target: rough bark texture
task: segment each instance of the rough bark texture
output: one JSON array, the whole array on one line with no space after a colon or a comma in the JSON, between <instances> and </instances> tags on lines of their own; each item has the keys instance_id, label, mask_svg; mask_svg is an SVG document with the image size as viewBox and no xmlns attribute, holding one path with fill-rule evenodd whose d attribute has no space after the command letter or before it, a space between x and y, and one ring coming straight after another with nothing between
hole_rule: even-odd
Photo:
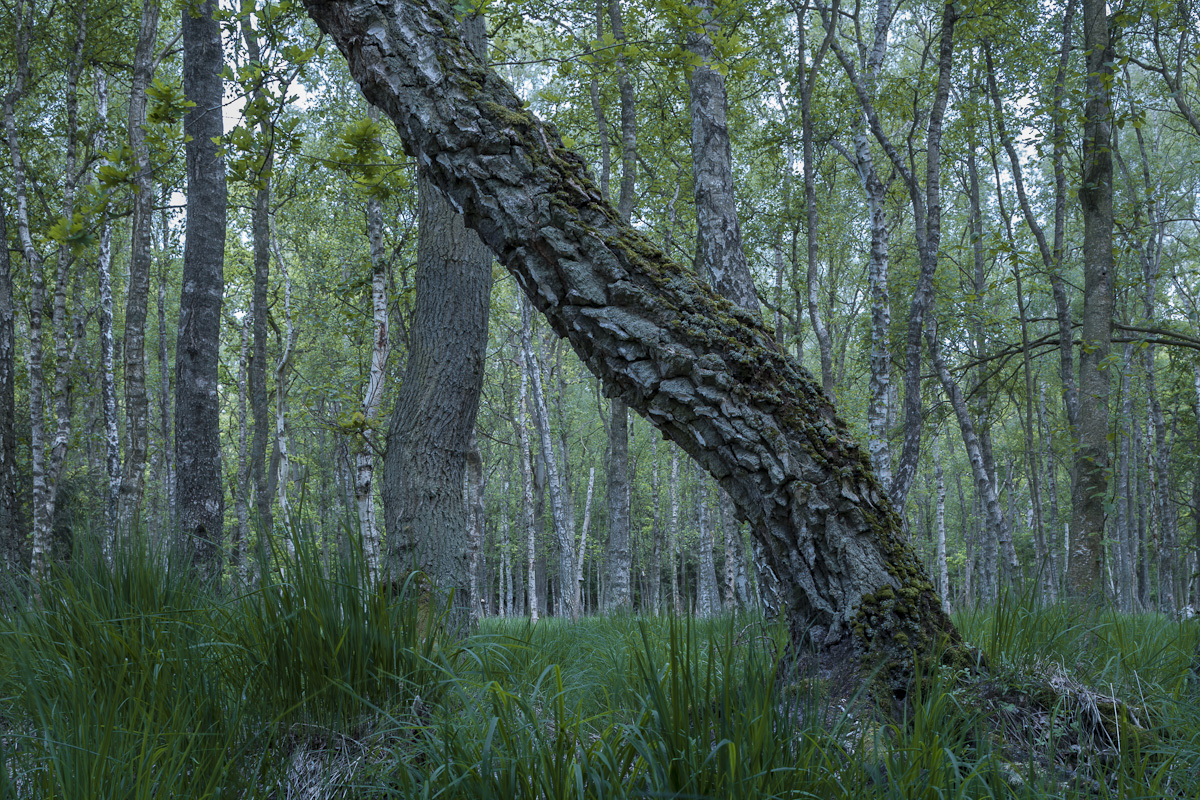
<instances>
[{"instance_id":1,"label":"rough bark texture","mask_svg":"<svg viewBox=\"0 0 1200 800\"><path fill-rule=\"evenodd\" d=\"M195 105L185 115L187 188L187 218L176 361L176 427L177 501L180 538L200 578L216 581L220 575L224 499L221 478L218 375L227 195L224 163L217 144L222 134L222 48L220 24L214 19L215 0L205 0L198 7L182 12L185 95Z\"/></svg>"},{"instance_id":2,"label":"rough bark texture","mask_svg":"<svg viewBox=\"0 0 1200 800\"><path fill-rule=\"evenodd\" d=\"M469 594L467 515L462 492L466 456L474 429L483 374L493 257L474 232L464 227L462 217L433 186L424 167L419 176L418 260L408 362L390 423L384 462L383 496L385 515L387 566L394 579L408 569L419 568L439 587L456 590L454 604L463 610L476 604ZM486 48L483 17L469 15L460 26L477 58L482 56ZM460 24L454 24L451 34L458 38Z\"/></svg>"},{"instance_id":3,"label":"rough bark texture","mask_svg":"<svg viewBox=\"0 0 1200 800\"><path fill-rule=\"evenodd\" d=\"M769 562L784 583L795 641L811 637L826 648L852 641L858 646L840 652L885 660L894 687L904 687L913 656L930 653L941 636L957 637L921 564L903 536L899 518L884 497L867 460L812 377L782 353L756 316L735 308L619 220L590 179L579 158L565 149L556 134L527 111L509 87L468 52L458 39L452 14L439 3L312 2L308 11L341 47L368 98L389 115L433 182L452 199L555 328L606 386L682 447L722 483L765 547Z\"/></svg>"},{"instance_id":4,"label":"rough bark texture","mask_svg":"<svg viewBox=\"0 0 1200 800\"><path fill-rule=\"evenodd\" d=\"M1081 180L1079 194L1084 224L1083 248L1084 290L1080 353L1080 403L1076 460L1077 479L1073 499L1070 564L1067 573L1067 590L1074 597L1096 596L1104 591L1102 564L1109 466L1108 427L1109 372L1107 368L1113 325L1112 183L1113 175L1112 140L1110 127L1112 67L1113 58L1105 3L1101 0L1083 0L1083 24L1085 36L1086 71Z\"/></svg>"},{"instance_id":5,"label":"rough bark texture","mask_svg":"<svg viewBox=\"0 0 1200 800\"><path fill-rule=\"evenodd\" d=\"M408 360L389 428L382 489L387 540L385 565L393 579L414 568L422 570L436 586L456 589L455 606L468 609L467 520L462 491L466 456L475 421L482 380L492 256L424 175L419 182L418 266Z\"/></svg>"},{"instance_id":6,"label":"rough bark texture","mask_svg":"<svg viewBox=\"0 0 1200 800\"><path fill-rule=\"evenodd\" d=\"M732 159L727 120L727 99L724 77L717 68L712 37L715 28L713 0L693 0L692 5L699 15L701 24L687 33L687 48L700 60L689 78L690 98L691 140L697 220L697 235L695 261L697 273L708 277L716 291L756 317L759 312L759 302L742 247L732 179Z\"/></svg>"},{"instance_id":7,"label":"rough bark texture","mask_svg":"<svg viewBox=\"0 0 1200 800\"><path fill-rule=\"evenodd\" d=\"M128 114L128 136L135 169L133 204L130 226L130 256L122 352L124 384L126 436L119 502L119 522L124 529L134 525L140 513L145 486L145 468L149 443L149 401L146 385L146 360L145 345L150 285L153 190L150 156L144 128L147 118L147 89L153 77L155 47L160 10L159 0L146 0L143 5L138 38L135 50Z\"/></svg>"}]
</instances>

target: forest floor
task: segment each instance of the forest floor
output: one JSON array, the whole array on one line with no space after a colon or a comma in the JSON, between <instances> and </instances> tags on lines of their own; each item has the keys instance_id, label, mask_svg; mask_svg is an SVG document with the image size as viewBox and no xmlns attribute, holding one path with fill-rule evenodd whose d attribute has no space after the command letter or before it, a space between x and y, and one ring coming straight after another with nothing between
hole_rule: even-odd
<instances>
[{"instance_id":1,"label":"forest floor","mask_svg":"<svg viewBox=\"0 0 1200 800\"><path fill-rule=\"evenodd\" d=\"M352 565L329 567L311 558L285 569L279 582L251 591L215 596L153 559L122 558L113 566L78 561L42 589L41 605L26 602L0 620L0 798L597 798L1192 798L1200 796L1200 681L1196 673L1200 623L1060 605L1041 607L1020 598L954 616L965 638L985 654L987 670L920 675L915 697L900 718L879 712L865 695L835 701L827 679L778 669L787 633L746 614L703 620L625 616L540 621L488 619L468 639L452 639L410 592L364 591Z\"/></svg>"}]
</instances>

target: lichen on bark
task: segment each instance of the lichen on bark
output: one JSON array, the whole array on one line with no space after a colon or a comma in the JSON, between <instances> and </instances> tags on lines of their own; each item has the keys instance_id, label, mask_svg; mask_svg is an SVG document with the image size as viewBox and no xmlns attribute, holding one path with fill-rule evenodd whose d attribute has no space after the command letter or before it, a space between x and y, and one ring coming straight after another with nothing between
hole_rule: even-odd
<instances>
[{"instance_id":1,"label":"lichen on bark","mask_svg":"<svg viewBox=\"0 0 1200 800\"><path fill-rule=\"evenodd\" d=\"M881 664L893 692L904 693L914 656L926 658L959 639L920 563L902 534L899 519L871 471L869 461L812 377L780 349L772 334L755 316L736 308L621 220L591 179L581 159L566 149L553 128L540 122L504 82L470 54L454 34L452 11L436 0L393 2L306 0L309 13L338 44L368 99L388 114L430 178L494 252L560 336L564 335L610 396L620 398L688 452L730 495L741 518L750 521L784 587L794 645L811 639L824 653L837 653L868 669Z\"/></svg>"}]
</instances>

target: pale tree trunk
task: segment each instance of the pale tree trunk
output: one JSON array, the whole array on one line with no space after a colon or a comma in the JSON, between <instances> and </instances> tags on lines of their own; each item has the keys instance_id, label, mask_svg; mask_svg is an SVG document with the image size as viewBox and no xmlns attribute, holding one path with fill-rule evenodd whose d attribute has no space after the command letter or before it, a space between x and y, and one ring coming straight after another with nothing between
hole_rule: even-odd
<instances>
[{"instance_id":1,"label":"pale tree trunk","mask_svg":"<svg viewBox=\"0 0 1200 800\"><path fill-rule=\"evenodd\" d=\"M527 420L528 398L528 373L523 348L517 346L517 366L519 385L519 391L515 423L520 453L520 469L522 481L522 519L526 535L526 552L527 570L526 593L530 618L535 624L538 620L538 602L536 588L535 563L536 559L535 514L532 460L532 453Z\"/></svg>"},{"instance_id":2,"label":"pale tree trunk","mask_svg":"<svg viewBox=\"0 0 1200 800\"><path fill-rule=\"evenodd\" d=\"M1086 67L1080 195L1084 225L1083 254L1084 290L1080 353L1080 377L1079 444L1076 455L1076 485L1074 490L1071 538L1072 551L1067 575L1068 593L1075 598L1095 597L1103 593L1103 544L1108 493L1109 372L1107 368L1113 325L1112 181L1111 90L1114 57L1109 32L1108 16L1104 0L1083 0Z\"/></svg>"},{"instance_id":3,"label":"pale tree trunk","mask_svg":"<svg viewBox=\"0 0 1200 800\"><path fill-rule=\"evenodd\" d=\"M435 0L417 0L389 5L311 0L308 10L349 56L350 68L368 98L388 114L433 181L453 199L560 335L567 336L585 364L622 398L718 478L763 546L786 591L794 643L813 641L835 661L859 664L883 660L892 668L888 683L903 697L914 656L926 657L944 637L958 641L933 587L860 450L818 386L777 347L757 316L728 306L641 235L621 224L577 159L453 34L452 13ZM359 46L368 29L372 45Z\"/></svg>"},{"instance_id":4,"label":"pale tree trunk","mask_svg":"<svg viewBox=\"0 0 1200 800\"><path fill-rule=\"evenodd\" d=\"M668 533L669 565L671 585L672 613L678 615L682 612L680 597L679 575L680 533L680 501L679 462L677 449L671 448L671 471L668 491L669 495L670 513Z\"/></svg>"},{"instance_id":5,"label":"pale tree trunk","mask_svg":"<svg viewBox=\"0 0 1200 800\"><path fill-rule=\"evenodd\" d=\"M284 529L284 545L289 558L295 558L297 544L296 537L299 532L298 523L292 516L288 491L290 482L291 465L287 429L288 406L287 401L287 383L297 335L293 317L293 287L287 267L277 243L275 243L275 258L284 286L284 328L281 334L281 353L274 372L276 394L275 413L275 447L278 454L276 485L278 501Z\"/></svg>"},{"instance_id":6,"label":"pale tree trunk","mask_svg":"<svg viewBox=\"0 0 1200 800\"><path fill-rule=\"evenodd\" d=\"M362 405L363 429L357 445L355 477L355 496L363 554L369 580L373 583L378 579L381 547L380 534L376 520L374 497L374 478L375 452L372 435L382 401L383 387L389 350L389 335L387 267L383 243L383 225L381 203L377 197L370 197L367 203L367 225L372 271L373 342L370 371ZM369 111L372 119L377 121L378 111L373 108Z\"/></svg>"},{"instance_id":7,"label":"pale tree trunk","mask_svg":"<svg viewBox=\"0 0 1200 800\"><path fill-rule=\"evenodd\" d=\"M146 363L145 342L150 288L153 188L149 148L146 141L147 90L153 77L155 62L154 54L160 11L159 0L144 0L135 50L128 111L128 135L135 173L130 232L130 256L122 352L124 381L126 438L119 504L119 525L128 532L135 526L141 510L145 488L145 469L150 436L149 399L146 387Z\"/></svg>"},{"instance_id":8,"label":"pale tree trunk","mask_svg":"<svg viewBox=\"0 0 1200 800\"><path fill-rule=\"evenodd\" d=\"M17 359L15 337L16 320L12 278L12 269L8 244L7 211L0 195L0 557L6 575L13 576L23 570L21 554L25 538L20 519L19 474L16 462L16 441L17 435L15 389L17 374Z\"/></svg>"},{"instance_id":9,"label":"pale tree trunk","mask_svg":"<svg viewBox=\"0 0 1200 800\"><path fill-rule=\"evenodd\" d=\"M1155 501L1160 523L1159 572L1164 589L1160 596L1160 610L1172 615L1178 609L1176 570L1178 555L1178 518L1173 497L1173 482L1167 429L1158 388L1156 362L1157 346L1151 341L1145 341L1141 349L1150 423L1153 435L1153 467L1156 477ZM1137 184L1115 147L1115 153L1132 191L1135 201L1133 245L1138 254L1143 273L1143 316L1147 325L1154 325L1158 278L1161 266L1165 227L1153 186L1145 141L1140 129L1135 127L1134 131L1139 148L1143 197L1137 198Z\"/></svg>"},{"instance_id":10,"label":"pale tree trunk","mask_svg":"<svg viewBox=\"0 0 1200 800\"><path fill-rule=\"evenodd\" d=\"M108 484L105 499L105 552L111 555L117 543L118 507L121 478L121 457L118 427L118 412L115 379L115 347L113 335L113 306L111 273L112 251L112 223L106 219L102 223L100 246L97 263L98 285L100 300L101 395L105 433L106 455L105 461ZM108 108L108 93L107 76L99 69L96 74L97 115L102 122L106 119ZM102 123L98 128L96 152L105 152L107 148Z\"/></svg>"},{"instance_id":11,"label":"pale tree trunk","mask_svg":"<svg viewBox=\"0 0 1200 800\"><path fill-rule=\"evenodd\" d=\"M1051 523L1047 538L1047 545L1050 575L1053 581L1051 599L1056 600L1062 585L1062 570L1059 558L1058 538L1057 534L1062 528L1063 521L1059 510L1058 495L1057 469L1053 456L1053 450L1051 444L1051 434L1046 420L1045 383L1039 383L1038 391L1039 461L1044 465Z\"/></svg>"},{"instance_id":12,"label":"pale tree trunk","mask_svg":"<svg viewBox=\"0 0 1200 800\"><path fill-rule=\"evenodd\" d=\"M1119 609L1128 613L1134 611L1136 594L1135 562L1136 558L1136 531L1133 523L1131 470L1132 427L1134 423L1134 412L1130 378L1132 367L1134 343L1125 344L1122 366L1120 386L1122 401L1122 411L1117 473L1117 518L1114 557L1116 564Z\"/></svg>"},{"instance_id":13,"label":"pale tree trunk","mask_svg":"<svg viewBox=\"0 0 1200 800\"><path fill-rule=\"evenodd\" d=\"M575 563L574 588L576 606L582 609L581 600L584 565L584 558L586 553L588 533L590 529L595 470L593 466L589 471L588 483L586 492L584 514L577 552L578 556Z\"/></svg>"},{"instance_id":14,"label":"pale tree trunk","mask_svg":"<svg viewBox=\"0 0 1200 800\"><path fill-rule=\"evenodd\" d=\"M811 55L811 64L807 63L806 20L803 10L797 10L798 45L797 66L802 120L801 129L806 231L806 289L809 320L818 343L822 389L832 397L834 393L834 382L832 362L832 343L819 306L819 251L818 236L819 218L815 194L816 176L815 154L813 143L812 94L832 31L828 33L823 44Z\"/></svg>"},{"instance_id":15,"label":"pale tree trunk","mask_svg":"<svg viewBox=\"0 0 1200 800\"><path fill-rule=\"evenodd\" d=\"M1014 263L1013 268L1021 329L1025 394L1023 424L1025 435L1025 459L1032 501L1037 573L1039 577L1039 584L1050 603L1055 600L1055 578L1049 567L1047 540L1044 523L1040 473L1037 444L1034 438L1033 423L1034 412L1033 407L1034 383L1031 360L1027 307L1019 264Z\"/></svg>"},{"instance_id":16,"label":"pale tree trunk","mask_svg":"<svg viewBox=\"0 0 1200 800\"><path fill-rule=\"evenodd\" d=\"M708 485L708 477L698 465L696 469L697 501L698 552L697 567L697 596L695 612L698 618L707 618L717 615L720 611L720 601L715 570L713 551L715 540L714 526L709 501L710 493Z\"/></svg>"},{"instance_id":17,"label":"pale tree trunk","mask_svg":"<svg viewBox=\"0 0 1200 800\"><path fill-rule=\"evenodd\" d=\"M936 542L935 555L938 590L942 600L942 606L945 613L950 614L949 591L949 581L946 542L946 522L945 518L946 492L942 462L942 456L935 431L931 441L935 472L936 508Z\"/></svg>"},{"instance_id":18,"label":"pale tree trunk","mask_svg":"<svg viewBox=\"0 0 1200 800\"><path fill-rule=\"evenodd\" d=\"M1010 523L1001 506L995 481L987 472L981 446L962 391L949 372L941 353L940 343L935 327L931 324L926 333L931 363L951 404L958 422L980 498L983 503L989 528L994 532L998 543L1006 580L1011 581L1016 578L1020 567L1013 544Z\"/></svg>"},{"instance_id":19,"label":"pale tree trunk","mask_svg":"<svg viewBox=\"0 0 1200 800\"><path fill-rule=\"evenodd\" d=\"M649 607L651 612L656 615L662 611L662 573L663 527L661 523L660 482L657 436L651 436L651 460L652 464L651 475L652 512L651 551L649 583ZM643 598L642 608L643 614L646 609L646 602ZM1200 487L1200 477L1196 483ZM1198 403L1200 403L1200 394L1198 394Z\"/></svg>"},{"instance_id":20,"label":"pale tree trunk","mask_svg":"<svg viewBox=\"0 0 1200 800\"><path fill-rule=\"evenodd\" d=\"M475 232L465 228L462 217L428 178L429 164L422 163L418 180L418 260L408 362L391 420L385 451L383 493L387 547L387 567L393 580L412 568L421 569L435 586L455 590L454 603L459 610L468 610L476 601L468 595L467 518L461 495L468 441L474 430L483 376L493 257ZM476 59L486 57L486 31L483 17L472 13L452 25L457 41L460 28Z\"/></svg>"},{"instance_id":21,"label":"pale tree trunk","mask_svg":"<svg viewBox=\"0 0 1200 800\"><path fill-rule=\"evenodd\" d=\"M165 185L162 189L162 209L160 213L160 225L162 250L159 265L159 284L157 294L157 323L159 338L159 377L160 381L159 408L160 433L162 442L161 452L166 515L162 522L168 531L174 531L176 526L176 474L171 435L172 427L172 394L171 361L167 331L167 296L170 231L170 220L167 208L168 193Z\"/></svg>"},{"instance_id":22,"label":"pale tree trunk","mask_svg":"<svg viewBox=\"0 0 1200 800\"><path fill-rule=\"evenodd\" d=\"M1194 535L1194 545L1197 557L1197 566L1192 575L1192 602L1200 606L1200 469L1197 469L1193 479L1193 498L1195 530ZM1198 438L1200 435L1200 362L1194 366L1193 383L1195 398L1195 408Z\"/></svg>"},{"instance_id":23,"label":"pale tree trunk","mask_svg":"<svg viewBox=\"0 0 1200 800\"><path fill-rule=\"evenodd\" d=\"M202 580L216 582L220 579L224 498L221 479L218 371L227 195L224 161L217 143L222 135L223 65L221 33L214 0L205 0L196 9L182 12L185 96L195 104L185 115L187 178L187 218L176 364L176 449L178 522L183 544Z\"/></svg>"},{"instance_id":24,"label":"pale tree trunk","mask_svg":"<svg viewBox=\"0 0 1200 800\"><path fill-rule=\"evenodd\" d=\"M33 242L29 219L25 164L18 143L15 114L15 107L22 97L29 76L28 57L30 19L23 3L17 3L14 14L18 26L14 37L16 72L13 87L4 97L4 122L10 162L12 166L12 185L15 198L18 236L25 268L30 276L29 372L29 389L32 493L35 533L40 522L39 516L45 492L44 398L42 333L45 293L42 256ZM31 569L36 579L44 570L46 553L34 551L31 555ZM41 544L36 535L33 544Z\"/></svg>"},{"instance_id":25,"label":"pale tree trunk","mask_svg":"<svg viewBox=\"0 0 1200 800\"><path fill-rule=\"evenodd\" d=\"M912 205L919 270L909 311L905 350L904 391L904 435L902 451L888 490L893 503L902 511L918 465L924 412L920 396L922 340L926 316L933 307L933 279L936 272L941 234L940 170L942 126L949 97L953 56L953 33L959 14L951 2L943 6L938 42L938 79L929 111L925 145L925 183L923 190L918 177L884 131L872 97L872 87L867 80L871 70L861 75L834 35L828 40L853 87L866 118L868 127L905 183ZM876 15L873 49L886 47L887 30L894 12L890 0L880 0ZM827 32L835 27L835 21L826 5L818 3Z\"/></svg>"},{"instance_id":26,"label":"pale tree trunk","mask_svg":"<svg viewBox=\"0 0 1200 800\"><path fill-rule=\"evenodd\" d=\"M471 612L476 623L482 618L486 601L478 586L478 571L480 556L482 552L485 520L484 512L485 482L482 458L477 442L474 430L472 430L466 455L465 503L467 510L468 531L467 535L468 549L469 595L471 599Z\"/></svg>"},{"instance_id":27,"label":"pale tree trunk","mask_svg":"<svg viewBox=\"0 0 1200 800\"><path fill-rule=\"evenodd\" d=\"M235 576L241 586L249 586L249 561L247 550L249 539L249 492L250 488L249 457L249 424L247 398L247 376L252 328L252 314L246 313L239 322L240 344L237 379L237 482L235 492L235 510L236 526L231 547L231 560Z\"/></svg>"},{"instance_id":28,"label":"pale tree trunk","mask_svg":"<svg viewBox=\"0 0 1200 800\"><path fill-rule=\"evenodd\" d=\"M510 525L507 504L502 504L500 511L500 538L501 558L500 595L499 602L501 615L506 618L514 615L514 585L512 570L512 560L510 536ZM502 485L502 497L507 498L509 494L509 484L507 476Z\"/></svg>"},{"instance_id":29,"label":"pale tree trunk","mask_svg":"<svg viewBox=\"0 0 1200 800\"><path fill-rule=\"evenodd\" d=\"M753 603L749 585L744 550L740 531L733 502L728 493L720 488L718 507L724 538L726 564L725 569L726 599L731 608L749 608Z\"/></svg>"},{"instance_id":30,"label":"pale tree trunk","mask_svg":"<svg viewBox=\"0 0 1200 800\"><path fill-rule=\"evenodd\" d=\"M521 345L530 380L532 411L541 446L541 454L546 466L547 478L551 504L551 513L559 554L560 589L557 597L572 620L578 618L578 608L574 605L572 595L564 590L573 579L575 573L574 564L575 537L573 515L568 513L566 493L558 456L555 451L543 384L541 363L532 343L532 310L527 299L521 298Z\"/></svg>"}]
</instances>

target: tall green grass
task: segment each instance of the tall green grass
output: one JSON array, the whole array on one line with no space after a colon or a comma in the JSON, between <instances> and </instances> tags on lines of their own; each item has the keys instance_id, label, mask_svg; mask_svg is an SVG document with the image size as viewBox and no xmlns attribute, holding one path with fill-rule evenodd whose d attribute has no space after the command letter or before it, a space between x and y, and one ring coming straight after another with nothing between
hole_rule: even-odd
<instances>
[{"instance_id":1,"label":"tall green grass","mask_svg":"<svg viewBox=\"0 0 1200 800\"><path fill-rule=\"evenodd\" d=\"M1200 728L1196 657L1200 631L1194 623L1064 606L1045 608L1016 597L957 618L964 635L984 650L990 671L979 676L942 670L920 675L912 701L899 719L880 712L865 696L831 696L828 688L842 683L799 660L780 661L787 644L784 630L741 615L701 621L619 615L579 621L486 620L468 638L454 637L417 580L371 588L357 563L331 563L305 548L253 587L231 595L213 592L161 557L124 553L113 561L80 557L41 588L41 604L27 603L0 620L0 798L272 797L569 799L648 798L1188 798L1200 795Z\"/></svg>"}]
</instances>

